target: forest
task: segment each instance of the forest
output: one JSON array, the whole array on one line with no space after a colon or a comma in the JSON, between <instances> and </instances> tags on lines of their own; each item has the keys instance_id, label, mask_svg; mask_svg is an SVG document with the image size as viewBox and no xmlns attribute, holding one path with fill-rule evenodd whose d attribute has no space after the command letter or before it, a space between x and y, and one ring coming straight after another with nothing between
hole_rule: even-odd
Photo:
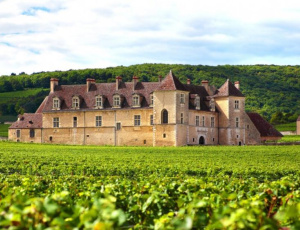
<instances>
[{"instance_id":1,"label":"forest","mask_svg":"<svg viewBox=\"0 0 300 230\"><path fill-rule=\"evenodd\" d=\"M10 76L0 76L0 93L18 91L26 89L41 88L45 89L33 95L25 97L16 97L0 102L0 115L15 115L26 112L34 112L42 101L49 91L50 78L58 78L61 84L85 84L86 78L95 78L97 83L106 82L114 82L116 76L122 76L124 81L131 81L133 76L138 76L143 82L157 81L159 75L164 76L171 70L184 84L187 79L191 79L192 84L200 85L202 80L207 80L218 88L228 79L232 82L236 81L240 81L240 87L242 92L246 97L246 111L257 112L274 124L294 122L300 113L300 66L255 65L224 65L216 66L172 64L139 64L137 65L110 67L106 68L45 72L41 72L29 74L22 72L18 74L12 72Z\"/></svg>"}]
</instances>

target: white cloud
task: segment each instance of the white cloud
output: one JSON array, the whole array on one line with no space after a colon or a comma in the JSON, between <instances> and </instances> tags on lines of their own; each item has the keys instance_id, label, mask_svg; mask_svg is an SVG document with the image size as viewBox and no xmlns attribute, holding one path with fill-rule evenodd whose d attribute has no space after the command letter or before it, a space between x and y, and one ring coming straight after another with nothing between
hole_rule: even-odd
<instances>
[{"instance_id":1,"label":"white cloud","mask_svg":"<svg viewBox=\"0 0 300 230\"><path fill-rule=\"evenodd\" d=\"M190 0L185 1L177 0L128 1L120 0L103 1L87 0L83 2L78 0L69 1L57 0L30 0L26 1L16 0L5 0L0 2L0 75L24 71L28 73L43 71L104 67L109 66L137 64L146 62L204 64L216 65L221 64L252 64L256 63L293 64L298 64L295 58L299 56L298 44L300 33L300 2L289 0L284 1L250 0L243 1L233 0L212 0L208 1Z\"/></svg>"}]
</instances>

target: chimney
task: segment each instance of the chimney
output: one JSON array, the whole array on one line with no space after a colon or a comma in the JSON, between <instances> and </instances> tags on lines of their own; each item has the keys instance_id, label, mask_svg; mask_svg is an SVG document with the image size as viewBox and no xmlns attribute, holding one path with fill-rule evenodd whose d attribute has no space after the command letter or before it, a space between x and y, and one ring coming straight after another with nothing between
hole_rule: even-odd
<instances>
[{"instance_id":1,"label":"chimney","mask_svg":"<svg viewBox=\"0 0 300 230\"><path fill-rule=\"evenodd\" d=\"M240 82L238 81L235 82L235 86L239 91L240 89Z\"/></svg>"},{"instance_id":2,"label":"chimney","mask_svg":"<svg viewBox=\"0 0 300 230\"><path fill-rule=\"evenodd\" d=\"M191 80L189 79L187 79L187 84L190 85L191 84Z\"/></svg>"},{"instance_id":3,"label":"chimney","mask_svg":"<svg viewBox=\"0 0 300 230\"><path fill-rule=\"evenodd\" d=\"M139 77L135 76L133 76L133 90L137 89L136 88L136 86L139 80Z\"/></svg>"},{"instance_id":4,"label":"chimney","mask_svg":"<svg viewBox=\"0 0 300 230\"><path fill-rule=\"evenodd\" d=\"M119 86L122 81L122 77L121 76L117 76L116 79L116 90L120 89L119 88Z\"/></svg>"},{"instance_id":5,"label":"chimney","mask_svg":"<svg viewBox=\"0 0 300 230\"><path fill-rule=\"evenodd\" d=\"M158 77L158 82L161 82L162 80L162 76L160 74Z\"/></svg>"},{"instance_id":6,"label":"chimney","mask_svg":"<svg viewBox=\"0 0 300 230\"><path fill-rule=\"evenodd\" d=\"M201 84L206 90L208 94L209 92L209 84L208 86L209 82L210 81L204 80L203 81L202 79Z\"/></svg>"},{"instance_id":7,"label":"chimney","mask_svg":"<svg viewBox=\"0 0 300 230\"><path fill-rule=\"evenodd\" d=\"M59 80L55 78L51 78L50 81L50 91L51 93L55 91L55 86L59 85L58 84L58 82Z\"/></svg>"},{"instance_id":8,"label":"chimney","mask_svg":"<svg viewBox=\"0 0 300 230\"><path fill-rule=\"evenodd\" d=\"M95 83L95 79L87 78L86 81L87 88L87 92L89 92L89 91L91 84Z\"/></svg>"}]
</instances>

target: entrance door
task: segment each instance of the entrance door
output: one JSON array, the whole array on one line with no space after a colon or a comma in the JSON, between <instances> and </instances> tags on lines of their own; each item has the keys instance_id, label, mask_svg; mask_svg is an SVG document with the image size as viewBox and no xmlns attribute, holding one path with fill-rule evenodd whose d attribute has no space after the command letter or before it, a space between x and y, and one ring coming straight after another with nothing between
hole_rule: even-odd
<instances>
[{"instance_id":1,"label":"entrance door","mask_svg":"<svg viewBox=\"0 0 300 230\"><path fill-rule=\"evenodd\" d=\"M199 139L199 145L204 145L205 144L205 140L203 136L202 135Z\"/></svg>"}]
</instances>

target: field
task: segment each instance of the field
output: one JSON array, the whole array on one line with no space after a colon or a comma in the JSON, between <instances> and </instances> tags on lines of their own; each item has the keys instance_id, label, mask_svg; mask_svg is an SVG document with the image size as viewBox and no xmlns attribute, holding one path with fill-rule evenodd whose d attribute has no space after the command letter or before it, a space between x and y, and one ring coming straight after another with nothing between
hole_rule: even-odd
<instances>
[{"instance_id":1,"label":"field","mask_svg":"<svg viewBox=\"0 0 300 230\"><path fill-rule=\"evenodd\" d=\"M279 142L285 142L283 143L294 142L300 142L300 135L287 135L283 137Z\"/></svg>"},{"instance_id":2,"label":"field","mask_svg":"<svg viewBox=\"0 0 300 230\"><path fill-rule=\"evenodd\" d=\"M6 124L0 124L0 137L8 137L8 129L10 125Z\"/></svg>"},{"instance_id":3,"label":"field","mask_svg":"<svg viewBox=\"0 0 300 230\"><path fill-rule=\"evenodd\" d=\"M1 142L0 155L0 228L23 229L180 229L300 229L300 152L298 146L227 146L163 148L81 146L47 145Z\"/></svg>"},{"instance_id":4,"label":"field","mask_svg":"<svg viewBox=\"0 0 300 230\"><path fill-rule=\"evenodd\" d=\"M33 95L35 95L39 92L43 90L42 88L32 88L34 89L29 89L18 91L14 91L10 92L0 93L0 103L5 102L13 98L26 97Z\"/></svg>"},{"instance_id":5,"label":"field","mask_svg":"<svg viewBox=\"0 0 300 230\"><path fill-rule=\"evenodd\" d=\"M296 122L292 122L292 123L283 124L275 125L275 127L278 131L282 132L283 131L296 131Z\"/></svg>"}]
</instances>

